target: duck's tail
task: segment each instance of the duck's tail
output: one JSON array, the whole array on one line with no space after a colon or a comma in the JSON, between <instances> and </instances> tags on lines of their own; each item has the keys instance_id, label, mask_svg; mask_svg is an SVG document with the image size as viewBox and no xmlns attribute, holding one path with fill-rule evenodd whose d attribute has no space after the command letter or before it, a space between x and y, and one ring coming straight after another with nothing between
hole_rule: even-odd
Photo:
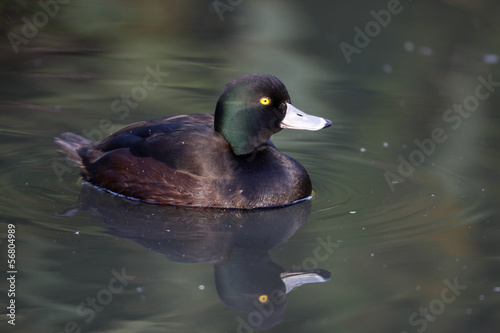
<instances>
[{"instance_id":1,"label":"duck's tail","mask_svg":"<svg viewBox=\"0 0 500 333\"><path fill-rule=\"evenodd\" d=\"M79 150L83 148L88 148L92 146L94 142L86 138L76 134L69 132L61 134L61 137L55 137L54 142L61 147L64 151L57 151L68 159L78 165L81 169L85 169L83 162L82 157L79 153Z\"/></svg>"}]
</instances>

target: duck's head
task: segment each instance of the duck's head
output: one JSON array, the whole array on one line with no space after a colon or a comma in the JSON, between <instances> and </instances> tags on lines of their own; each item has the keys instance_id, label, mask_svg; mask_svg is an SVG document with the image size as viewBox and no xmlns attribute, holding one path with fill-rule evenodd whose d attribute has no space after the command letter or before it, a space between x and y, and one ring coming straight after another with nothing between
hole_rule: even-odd
<instances>
[{"instance_id":1,"label":"duck's head","mask_svg":"<svg viewBox=\"0 0 500 333\"><path fill-rule=\"evenodd\" d=\"M225 138L236 155L245 155L266 144L271 136L284 128L311 130L314 131L331 126L331 122L326 119L306 114L293 106L285 86L281 81L272 75L264 74L253 74L240 77L226 84L218 100L215 112L214 128Z\"/></svg>"}]
</instances>

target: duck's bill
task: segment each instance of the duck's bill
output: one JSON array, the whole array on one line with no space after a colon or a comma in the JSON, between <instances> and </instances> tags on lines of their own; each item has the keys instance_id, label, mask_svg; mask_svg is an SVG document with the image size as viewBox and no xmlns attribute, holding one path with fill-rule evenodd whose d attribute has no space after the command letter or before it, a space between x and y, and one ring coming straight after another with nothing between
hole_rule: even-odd
<instances>
[{"instance_id":1,"label":"duck's bill","mask_svg":"<svg viewBox=\"0 0 500 333\"><path fill-rule=\"evenodd\" d=\"M325 282L330 280L331 274L330 272L322 269L316 269L312 270L295 272L285 272L281 273L280 277L286 287L286 293L289 293L291 290L304 284L321 282Z\"/></svg>"},{"instance_id":2,"label":"duck's bill","mask_svg":"<svg viewBox=\"0 0 500 333\"><path fill-rule=\"evenodd\" d=\"M332 125L331 121L320 117L309 115L300 110L296 108L291 104L287 102L287 107L285 117L281 122L280 125L281 128L295 129L316 131Z\"/></svg>"}]
</instances>

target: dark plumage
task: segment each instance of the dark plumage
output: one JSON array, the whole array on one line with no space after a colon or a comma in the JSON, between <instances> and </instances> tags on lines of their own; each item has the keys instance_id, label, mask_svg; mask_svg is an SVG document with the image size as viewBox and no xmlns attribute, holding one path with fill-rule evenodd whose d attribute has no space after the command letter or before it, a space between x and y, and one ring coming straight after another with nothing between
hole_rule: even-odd
<instances>
[{"instance_id":1,"label":"dark plumage","mask_svg":"<svg viewBox=\"0 0 500 333\"><path fill-rule=\"evenodd\" d=\"M88 182L112 192L149 203L204 207L238 208L245 209L285 205L309 197L312 191L310 179L304 168L295 160L277 150L269 140L270 136L284 128L299 128L316 130L332 125L329 121L322 118L306 115L292 106L285 86L276 78L270 75L254 74L235 79L226 85L217 103L215 115L203 114L184 115L150 120L126 126L101 141L95 142L72 133L65 133L54 141L64 149L63 153L80 167L83 178Z\"/></svg>"}]
</instances>

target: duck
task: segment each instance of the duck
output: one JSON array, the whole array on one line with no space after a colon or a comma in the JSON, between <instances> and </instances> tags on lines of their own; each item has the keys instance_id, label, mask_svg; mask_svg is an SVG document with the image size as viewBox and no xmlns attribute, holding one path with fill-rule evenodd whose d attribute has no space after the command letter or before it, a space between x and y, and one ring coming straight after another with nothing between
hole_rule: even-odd
<instances>
[{"instance_id":1,"label":"duck","mask_svg":"<svg viewBox=\"0 0 500 333\"><path fill-rule=\"evenodd\" d=\"M279 151L269 138L283 129L298 129L316 131L331 126L331 120L307 114L293 106L285 85L277 78L269 74L250 74L234 79L225 85L216 105L214 114L200 113L159 118L135 123L122 128L99 141L94 141L71 132L64 133L54 139L56 144L63 149L59 152L78 166L84 181L98 188L126 198L151 204L206 208L241 209L250 209L287 206L311 198L312 192L311 180L305 168L293 158Z\"/></svg>"}]
</instances>

